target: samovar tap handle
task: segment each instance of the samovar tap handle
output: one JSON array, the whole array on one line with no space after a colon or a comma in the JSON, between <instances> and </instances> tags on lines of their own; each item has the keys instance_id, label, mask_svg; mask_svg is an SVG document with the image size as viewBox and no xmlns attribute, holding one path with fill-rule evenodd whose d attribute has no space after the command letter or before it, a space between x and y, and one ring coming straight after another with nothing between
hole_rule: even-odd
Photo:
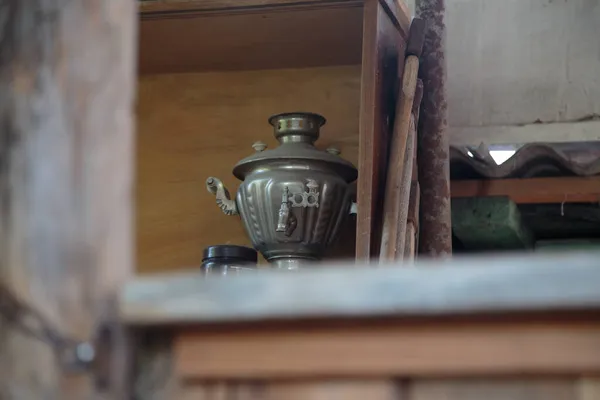
<instances>
[{"instance_id":1,"label":"samovar tap handle","mask_svg":"<svg viewBox=\"0 0 600 400\"><path fill-rule=\"evenodd\" d=\"M225 187L223 183L218 179L213 177L209 177L206 181L206 186L208 191L215 195L217 204L224 214L229 215L237 215L239 214L235 200L231 200L229 192Z\"/></svg>"},{"instance_id":2,"label":"samovar tap handle","mask_svg":"<svg viewBox=\"0 0 600 400\"><path fill-rule=\"evenodd\" d=\"M279 215L276 232L283 232L287 236L291 236L297 225L297 220L290 208L289 191L288 187L286 186L283 191L282 196L282 200L280 208L278 213Z\"/></svg>"}]
</instances>

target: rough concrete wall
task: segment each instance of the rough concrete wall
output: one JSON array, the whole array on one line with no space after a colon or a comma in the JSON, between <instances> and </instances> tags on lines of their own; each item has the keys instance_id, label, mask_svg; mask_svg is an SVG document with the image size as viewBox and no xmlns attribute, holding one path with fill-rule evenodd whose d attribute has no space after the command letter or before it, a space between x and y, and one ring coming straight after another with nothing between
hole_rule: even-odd
<instances>
[{"instance_id":1,"label":"rough concrete wall","mask_svg":"<svg viewBox=\"0 0 600 400\"><path fill-rule=\"evenodd\" d=\"M592 140L600 138L600 122L581 126L571 123L600 116L600 0L447 0L448 52L449 122L451 129L451 141L474 141L479 135L489 143L510 143L516 141ZM521 125L538 124L539 126L527 130L527 139L522 138ZM561 122L566 124L547 128L539 122L548 123ZM409 5L414 11L414 0L408 0Z\"/></svg>"}]
</instances>

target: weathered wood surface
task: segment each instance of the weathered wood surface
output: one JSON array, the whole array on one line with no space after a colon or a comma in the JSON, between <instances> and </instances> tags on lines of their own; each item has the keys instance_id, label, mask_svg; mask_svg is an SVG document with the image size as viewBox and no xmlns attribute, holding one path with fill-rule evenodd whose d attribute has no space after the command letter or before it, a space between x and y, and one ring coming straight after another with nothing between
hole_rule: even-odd
<instances>
[{"instance_id":1,"label":"weathered wood surface","mask_svg":"<svg viewBox=\"0 0 600 400\"><path fill-rule=\"evenodd\" d=\"M388 145L397 93L399 77L403 74L404 62L404 51L408 31L394 24L395 19L378 0L367 0L364 9L362 47L361 107L359 126L359 175L357 183L357 200L358 206L356 244L356 258L366 260L379 255L382 225L382 209L386 176Z\"/></svg>"},{"instance_id":2,"label":"weathered wood surface","mask_svg":"<svg viewBox=\"0 0 600 400\"><path fill-rule=\"evenodd\" d=\"M128 347L125 335L115 323L116 298L120 285L130 274L132 265L131 205L133 150L133 117L136 11L135 2L117 0L3 1L0 10L0 150L0 280L13 294L43 315L56 330L73 339L90 341L101 324L112 333L113 347L109 357L110 369L108 387L99 389L91 375L67 373L60 369L51 347L29 337L2 319L0 342L0 399L60 399L125 398Z\"/></svg>"},{"instance_id":3,"label":"weathered wood surface","mask_svg":"<svg viewBox=\"0 0 600 400\"><path fill-rule=\"evenodd\" d=\"M127 323L141 325L161 325L165 324L326 317L405 316L449 315L556 310L600 309L600 271L597 253L579 254L562 253L543 256L528 256L468 258L458 258L445 262L421 261L413 268L369 268L351 263L337 265L333 268L322 267L291 273L264 271L227 278L205 278L198 272L185 272L178 274L159 274L136 278L126 286L121 298L121 316Z\"/></svg>"},{"instance_id":4,"label":"weathered wood surface","mask_svg":"<svg viewBox=\"0 0 600 400\"><path fill-rule=\"evenodd\" d=\"M387 178L385 186L385 193L382 220L382 233L380 253L380 260L391 261L402 255L404 248L404 241L406 218L408 203L403 201L403 190L410 186L410 178L412 174L412 168L408 171L406 170L407 161L412 167L413 147L411 130L415 130L412 112L417 84L417 77L419 69L419 60L417 56L408 56L405 61L404 72L396 106L393 131L390 140L389 160L387 168ZM404 180L407 172L409 180Z\"/></svg>"},{"instance_id":5,"label":"weathered wood surface","mask_svg":"<svg viewBox=\"0 0 600 400\"><path fill-rule=\"evenodd\" d=\"M420 72L424 87L423 101L420 112L420 125L418 145L418 159L419 181L421 192L419 247L421 253L434 257L446 257L452 253L451 211L450 202L449 153L447 88L446 35L446 0L416 0L416 15L426 21L426 30Z\"/></svg>"}]
</instances>

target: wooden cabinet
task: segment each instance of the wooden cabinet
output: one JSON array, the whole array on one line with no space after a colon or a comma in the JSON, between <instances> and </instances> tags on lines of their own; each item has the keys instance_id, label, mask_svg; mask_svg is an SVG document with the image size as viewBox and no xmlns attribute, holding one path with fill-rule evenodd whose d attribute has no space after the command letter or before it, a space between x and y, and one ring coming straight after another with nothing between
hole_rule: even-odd
<instances>
[{"instance_id":1,"label":"wooden cabinet","mask_svg":"<svg viewBox=\"0 0 600 400\"><path fill-rule=\"evenodd\" d=\"M235 163L252 152L251 144L260 139L272 147L276 144L267 120L270 115L287 111L311 111L324 115L328 121L316 146L322 148L334 146L360 169L357 187L358 217L351 220L329 257L342 258L357 257L365 259L378 247L376 235L387 153L386 147L400 71L410 20L403 2L370 0L258 1L196 1L142 1L139 35L139 71L137 117L137 243L138 273L199 265L204 246L216 244L249 244L240 220L220 213L204 184L207 176L218 176L233 192L239 183L230 173Z\"/></svg>"},{"instance_id":2,"label":"wooden cabinet","mask_svg":"<svg viewBox=\"0 0 600 400\"><path fill-rule=\"evenodd\" d=\"M597 254L564 254L426 262L412 268L373 268L368 264L325 265L295 273L259 271L229 279L203 277L199 272L133 276L133 158L138 149L138 225L142 271L197 263L202 243L231 236L240 225L219 213L209 196L203 197L205 174L224 174L248 150L244 140L264 139L260 114L281 107L322 107L331 120L329 137L360 167L357 256L368 257L378 201L377 187L385 150L389 105L407 26L393 3L381 1L255 0L190 1L185 3L155 2L143 6L142 47L137 147L133 139L135 8L131 1L93 0L87 8L57 0L11 3L0 48L0 105L4 132L0 136L0 398L4 399L316 400L596 400L600 398L600 272ZM262 55L254 60L246 55L263 51L257 41L235 42L226 33L253 39L264 27L235 23L208 24L212 18L262 18L271 27L277 17L306 16L312 10L356 14L362 43L357 54L332 46L346 36L329 26L349 19L299 19L305 34L316 31L332 50L317 58L307 50L275 60ZM190 20L198 20L192 30L210 26L206 36L231 40L220 61L192 54L186 65L187 46L175 42L194 39L176 34ZM274 31L272 51L286 49L297 33L292 17ZM250 62L227 71L211 69L226 59ZM169 23L178 20L160 35L146 36L151 23ZM153 41L171 61L150 57L146 40ZM211 57L209 41L199 41ZM236 49L246 56L236 59Z\"/></svg>"},{"instance_id":3,"label":"wooden cabinet","mask_svg":"<svg viewBox=\"0 0 600 400\"><path fill-rule=\"evenodd\" d=\"M599 374L600 370L600 276L596 254L484 258L484 257L442 262L422 262L414 268L321 268L287 275L270 271L227 279L207 279L192 273L141 277L127 286L121 300L121 317L129 324L142 328L149 338L170 326L172 336L160 336L153 346L140 342L142 361L136 380L147 385L139 398L173 399L340 400L596 400L600 398ZM161 397L149 397L157 390L156 382L170 382L162 387ZM149 384L149 371L159 373Z\"/></svg>"}]
</instances>

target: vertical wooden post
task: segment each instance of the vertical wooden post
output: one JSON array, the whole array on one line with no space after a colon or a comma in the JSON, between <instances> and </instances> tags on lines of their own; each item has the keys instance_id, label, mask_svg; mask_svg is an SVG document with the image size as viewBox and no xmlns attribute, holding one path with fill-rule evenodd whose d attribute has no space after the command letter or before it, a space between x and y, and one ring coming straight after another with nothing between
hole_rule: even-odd
<instances>
[{"instance_id":1,"label":"vertical wooden post","mask_svg":"<svg viewBox=\"0 0 600 400\"><path fill-rule=\"evenodd\" d=\"M397 92L398 76L402 76L404 66L403 59L409 29L408 22L403 25L395 17L389 6L393 2L374 0L367 0L364 5L363 28L360 125L359 130L359 173L357 185L357 198L358 206L356 244L356 259L365 260L378 256L381 242L382 210L386 177L385 173L387 166L388 143L392 127L395 99Z\"/></svg>"},{"instance_id":2,"label":"vertical wooden post","mask_svg":"<svg viewBox=\"0 0 600 400\"><path fill-rule=\"evenodd\" d=\"M445 0L416 0L416 15L427 22L420 71L424 86L424 92L420 115L420 130L418 148L418 160L419 183L421 188L420 252L430 256L448 256L452 251L449 163L449 143L447 125L447 90L446 86L447 70L445 51L446 30L445 21Z\"/></svg>"},{"instance_id":3,"label":"vertical wooden post","mask_svg":"<svg viewBox=\"0 0 600 400\"><path fill-rule=\"evenodd\" d=\"M116 320L116 297L120 285L132 272L132 224L133 106L135 74L136 1L131 0L15 0L2 2L0 8L0 168L0 278L3 286L46 318L55 330L79 340L92 340L100 325L111 332L112 345L108 353L108 385L100 391L91 373L72 374L61 369L50 346L26 335L16 326L0 318L0 399L60 399L125 398L128 362L126 336Z\"/></svg>"}]
</instances>

